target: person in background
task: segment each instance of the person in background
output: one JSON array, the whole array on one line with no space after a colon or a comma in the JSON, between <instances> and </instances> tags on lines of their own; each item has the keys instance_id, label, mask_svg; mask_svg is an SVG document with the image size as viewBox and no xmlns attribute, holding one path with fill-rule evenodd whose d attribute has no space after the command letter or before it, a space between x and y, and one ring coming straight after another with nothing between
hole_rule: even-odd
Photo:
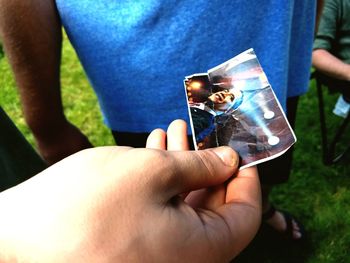
<instances>
[{"instance_id":1,"label":"person in background","mask_svg":"<svg viewBox=\"0 0 350 263\"><path fill-rule=\"evenodd\" d=\"M185 122L177 120L169 126L167 133L159 129L152 132L147 141L147 149L111 146L88 149L68 157L21 184L0 193L0 262L7 262L181 262L228 262L244 248L254 236L258 229L261 218L260 187L256 167L252 167L238 171L239 157L229 146L199 151L188 151L188 147Z\"/></svg>"},{"instance_id":2,"label":"person in background","mask_svg":"<svg viewBox=\"0 0 350 263\"><path fill-rule=\"evenodd\" d=\"M73 153L92 146L87 137L65 117L60 96L60 72L62 33L63 26L80 60L97 95L105 122L112 132L118 145L144 147L147 136L154 129L159 127L165 129L172 119L183 119L189 122L183 78L197 72L204 72L249 48L253 48L292 126L294 126L298 97L307 92L316 12L316 0L268 1L241 0L237 1L214 0L180 1L78 1L0 0L0 33L20 91L26 120L36 139L40 153L48 163L52 164ZM264 223L288 239L299 240L304 237L301 225L296 220L277 210L270 204L269 197L272 187L288 180L291 168L293 148L281 157L258 166L263 192Z\"/></svg>"},{"instance_id":3,"label":"person in background","mask_svg":"<svg viewBox=\"0 0 350 263\"><path fill-rule=\"evenodd\" d=\"M312 56L312 63L316 70L317 70L325 75L321 76L325 83L329 86L331 90L339 90L343 93L339 97L333 111L335 114L344 118L349 114L350 108L350 2L345 0L326 0L324 6L318 29L313 46L314 50Z\"/></svg>"}]
</instances>

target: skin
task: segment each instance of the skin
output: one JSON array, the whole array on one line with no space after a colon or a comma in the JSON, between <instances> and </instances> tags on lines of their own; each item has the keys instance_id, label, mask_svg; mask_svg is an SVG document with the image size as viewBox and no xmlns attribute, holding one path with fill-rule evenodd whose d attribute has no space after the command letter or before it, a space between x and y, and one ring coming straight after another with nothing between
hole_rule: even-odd
<instances>
[{"instance_id":1,"label":"skin","mask_svg":"<svg viewBox=\"0 0 350 263\"><path fill-rule=\"evenodd\" d=\"M312 63L315 68L321 72L331 77L342 80L349 81L350 81L350 65L344 62L332 54L328 51L324 49L317 49L313 51L312 56Z\"/></svg>"},{"instance_id":2,"label":"skin","mask_svg":"<svg viewBox=\"0 0 350 263\"><path fill-rule=\"evenodd\" d=\"M2 212L0 219L0 262L228 262L238 254L251 240L257 231L261 220L260 187L255 167L237 171L238 156L230 147L223 147L199 151L183 151L187 146L184 121L176 121L170 125L167 133L161 130L154 130L148 140L148 149L137 149L126 147L103 147L84 150L65 159L25 182L0 194L0 208ZM185 199L183 194L191 192ZM203 189L199 193L192 190Z\"/></svg>"},{"instance_id":3,"label":"skin","mask_svg":"<svg viewBox=\"0 0 350 263\"><path fill-rule=\"evenodd\" d=\"M25 120L32 131L38 146L39 152L48 164L52 164L80 150L92 147L91 143L83 133L66 119L63 110L60 89L60 69L62 34L61 27L54 0L43 1L37 0L20 1L16 0L12 1L0 0L0 35L9 61L12 67L21 98Z\"/></svg>"},{"instance_id":4,"label":"skin","mask_svg":"<svg viewBox=\"0 0 350 263\"><path fill-rule=\"evenodd\" d=\"M60 90L60 81L59 70L60 66L62 37L61 25L54 0L41 1L37 0L0 0L0 35L9 61L13 69L22 102L25 120L32 131L38 146L39 153L49 164L53 164L69 155L92 146L87 137L76 127L67 120L63 111ZM282 232L286 229L286 223L281 213L277 212L267 223ZM270 190L263 190L264 200L264 212L270 207L268 199ZM323 1L319 0L317 8L317 17L319 17L323 6ZM294 223L294 238L300 238L301 236L296 225Z\"/></svg>"},{"instance_id":5,"label":"skin","mask_svg":"<svg viewBox=\"0 0 350 263\"><path fill-rule=\"evenodd\" d=\"M322 48L313 50L312 57L312 63L315 68L326 75L341 80L350 81L350 65L342 61L342 60L335 56L327 50ZM323 9L324 5L324 1L318 1L317 18L317 26L321 19ZM338 27L335 23L338 22L334 21L334 24L328 25L334 28ZM317 27L315 31L317 33ZM331 7L334 8L336 7Z\"/></svg>"}]
</instances>

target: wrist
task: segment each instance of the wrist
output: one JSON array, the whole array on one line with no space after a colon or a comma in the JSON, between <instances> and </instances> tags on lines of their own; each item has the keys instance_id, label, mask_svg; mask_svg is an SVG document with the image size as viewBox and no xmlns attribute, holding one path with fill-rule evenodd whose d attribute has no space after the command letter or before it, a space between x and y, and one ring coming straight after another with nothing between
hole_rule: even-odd
<instances>
[{"instance_id":1,"label":"wrist","mask_svg":"<svg viewBox=\"0 0 350 263\"><path fill-rule=\"evenodd\" d=\"M54 138L63 131L67 129L70 125L70 123L64 118L56 118L58 119L43 120L27 121L28 125L34 136L37 140L50 140Z\"/></svg>"}]
</instances>

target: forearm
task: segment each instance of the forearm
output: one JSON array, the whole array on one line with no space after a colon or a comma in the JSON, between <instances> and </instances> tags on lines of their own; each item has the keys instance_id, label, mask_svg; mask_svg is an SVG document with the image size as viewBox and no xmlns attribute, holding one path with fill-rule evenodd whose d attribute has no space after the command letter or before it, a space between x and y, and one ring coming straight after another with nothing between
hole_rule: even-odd
<instances>
[{"instance_id":1,"label":"forearm","mask_svg":"<svg viewBox=\"0 0 350 263\"><path fill-rule=\"evenodd\" d=\"M56 10L55 1L51 0L47 1L33 0L22 1L16 0L0 0L0 33L4 46L6 54L13 69L16 81L19 89L26 121L35 134L39 136L45 126L50 127L59 125L59 121L64 121L60 92L59 76L61 43L61 26Z\"/></svg>"},{"instance_id":2,"label":"forearm","mask_svg":"<svg viewBox=\"0 0 350 263\"><path fill-rule=\"evenodd\" d=\"M44 159L50 164L54 163L61 159L78 151L92 146L86 137L74 126L67 121L64 115L60 92L60 67L62 36L61 26L54 0L43 1L39 0L28 0L24 1L18 0L0 0L0 34L5 48L5 52L13 69L16 81L20 92L25 118L36 139L39 151Z\"/></svg>"},{"instance_id":3,"label":"forearm","mask_svg":"<svg viewBox=\"0 0 350 263\"><path fill-rule=\"evenodd\" d=\"M322 49L317 49L313 51L312 60L313 65L316 69L325 74L332 77L343 80L350 81L350 65L345 63L338 58L333 55L326 50Z\"/></svg>"}]
</instances>

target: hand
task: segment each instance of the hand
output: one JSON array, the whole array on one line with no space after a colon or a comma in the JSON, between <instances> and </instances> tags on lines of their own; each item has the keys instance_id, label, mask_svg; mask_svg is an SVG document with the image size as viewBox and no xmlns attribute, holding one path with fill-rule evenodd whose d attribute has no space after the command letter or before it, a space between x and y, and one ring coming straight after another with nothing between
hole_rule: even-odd
<instances>
[{"instance_id":1,"label":"hand","mask_svg":"<svg viewBox=\"0 0 350 263\"><path fill-rule=\"evenodd\" d=\"M194 208L182 200L179 195L193 190L220 185L227 181L236 170L238 161L236 152L227 147L198 151L167 151L155 149L136 149L125 147L101 147L82 151L63 160L23 183L0 194L0 208L2 212L0 219L0 261L49 262L180 262L227 262L244 247L256 231L259 224L260 215L259 186L254 174L241 171L227 186L226 200L212 208ZM179 126L170 125L168 132L168 141L175 142L172 138ZM165 141L156 139L161 145ZM155 140L151 139L148 145ZM171 143L167 146L172 148Z\"/></svg>"},{"instance_id":2,"label":"hand","mask_svg":"<svg viewBox=\"0 0 350 263\"><path fill-rule=\"evenodd\" d=\"M77 152L84 149L93 147L86 136L76 127L72 124L67 121L65 121L57 127L51 127L50 131L46 133L35 134L36 141L38 145L39 152L45 161L50 165L56 163L64 158Z\"/></svg>"},{"instance_id":3,"label":"hand","mask_svg":"<svg viewBox=\"0 0 350 263\"><path fill-rule=\"evenodd\" d=\"M256 167L251 167L238 171L235 176L231 178L227 181L221 184L191 192L186 194L185 202L195 209L199 209L216 213L222 209L228 209L226 205L230 204L232 211L232 218L227 219L235 227L231 229L232 237L233 241L228 244L232 250L235 257L241 250L247 246L256 233L260 224L261 214L261 192L258 174ZM147 148L166 149L173 151L189 150L189 146L186 133L187 129L185 122L177 120L170 124L167 133L159 129L153 131L150 135L147 141Z\"/></svg>"}]
</instances>

